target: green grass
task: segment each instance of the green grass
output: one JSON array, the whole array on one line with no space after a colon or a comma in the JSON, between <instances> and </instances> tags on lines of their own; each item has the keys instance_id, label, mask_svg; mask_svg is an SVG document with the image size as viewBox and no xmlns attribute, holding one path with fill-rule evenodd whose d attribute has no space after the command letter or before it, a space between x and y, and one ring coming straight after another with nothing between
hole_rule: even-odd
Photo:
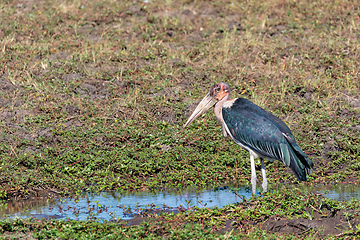
<instances>
[{"instance_id":1,"label":"green grass","mask_svg":"<svg viewBox=\"0 0 360 240\"><path fill-rule=\"evenodd\" d=\"M308 184L354 181L359 178L360 103L358 73L359 46L358 33L360 19L356 4L350 1L319 0L314 2L302 1L214 1L165 1L144 3L140 2L90 1L45 1L15 4L8 0L0 4L0 15L3 22L0 32L0 171L0 198L29 197L49 190L64 195L75 192L114 190L119 191L156 189L214 185L230 182L249 184L250 174L249 154L227 139L223 139L220 128L213 113L208 113L183 131L182 126L198 101L206 94L212 84L222 81L228 83L232 89L232 97L245 97L272 112L288 124L302 148L314 160L315 168ZM279 162L266 164L270 183L296 182L295 176Z\"/></svg>"}]
</instances>

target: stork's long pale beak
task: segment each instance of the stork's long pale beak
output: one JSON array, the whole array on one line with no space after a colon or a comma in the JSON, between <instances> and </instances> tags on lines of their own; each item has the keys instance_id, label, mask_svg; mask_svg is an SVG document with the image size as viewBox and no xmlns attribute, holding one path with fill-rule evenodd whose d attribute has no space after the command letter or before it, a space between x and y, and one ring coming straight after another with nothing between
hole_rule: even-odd
<instances>
[{"instance_id":1,"label":"stork's long pale beak","mask_svg":"<svg viewBox=\"0 0 360 240\"><path fill-rule=\"evenodd\" d=\"M198 105L192 114L189 118L187 122L185 123L184 128L185 128L192 122L197 118L207 111L210 108L217 102L215 96L210 96L210 91L202 100Z\"/></svg>"}]
</instances>

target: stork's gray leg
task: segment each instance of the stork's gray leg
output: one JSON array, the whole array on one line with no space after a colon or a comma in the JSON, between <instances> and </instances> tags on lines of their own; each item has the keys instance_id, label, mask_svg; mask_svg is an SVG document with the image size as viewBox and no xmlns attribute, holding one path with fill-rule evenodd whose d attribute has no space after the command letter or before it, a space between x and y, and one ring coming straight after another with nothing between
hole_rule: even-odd
<instances>
[{"instance_id":1,"label":"stork's gray leg","mask_svg":"<svg viewBox=\"0 0 360 240\"><path fill-rule=\"evenodd\" d=\"M255 165L254 156L250 154L251 168L251 178L252 190L252 194L255 195L256 193L256 176Z\"/></svg>"},{"instance_id":2,"label":"stork's gray leg","mask_svg":"<svg viewBox=\"0 0 360 240\"><path fill-rule=\"evenodd\" d=\"M262 188L263 186L263 191L264 193L267 192L267 188L268 182L266 176L265 167L264 160L265 159L261 158L261 168L263 179Z\"/></svg>"}]
</instances>

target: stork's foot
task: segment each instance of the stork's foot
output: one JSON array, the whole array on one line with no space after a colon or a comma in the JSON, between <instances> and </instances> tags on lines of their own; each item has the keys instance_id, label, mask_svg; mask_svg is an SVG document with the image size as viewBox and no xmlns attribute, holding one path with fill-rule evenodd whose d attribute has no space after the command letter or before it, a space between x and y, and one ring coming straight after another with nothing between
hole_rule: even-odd
<instances>
[{"instance_id":1,"label":"stork's foot","mask_svg":"<svg viewBox=\"0 0 360 240\"><path fill-rule=\"evenodd\" d=\"M253 155L251 154L250 154L251 170L251 176L252 192L253 196L255 196L256 192L256 181L257 179L255 169L255 163L254 159L255 159Z\"/></svg>"},{"instance_id":2,"label":"stork's foot","mask_svg":"<svg viewBox=\"0 0 360 240\"><path fill-rule=\"evenodd\" d=\"M266 176L265 165L264 160L265 159L261 158L261 168L263 179L262 188L263 186L263 193L266 193L268 189L267 186L268 186L268 182Z\"/></svg>"},{"instance_id":3,"label":"stork's foot","mask_svg":"<svg viewBox=\"0 0 360 240\"><path fill-rule=\"evenodd\" d=\"M266 193L268 190L268 184L267 180L264 180L262 184L263 192L264 193Z\"/></svg>"},{"instance_id":4,"label":"stork's foot","mask_svg":"<svg viewBox=\"0 0 360 240\"><path fill-rule=\"evenodd\" d=\"M256 176L252 176L251 180L252 188L252 194L255 195L256 193L256 179L257 181Z\"/></svg>"}]
</instances>

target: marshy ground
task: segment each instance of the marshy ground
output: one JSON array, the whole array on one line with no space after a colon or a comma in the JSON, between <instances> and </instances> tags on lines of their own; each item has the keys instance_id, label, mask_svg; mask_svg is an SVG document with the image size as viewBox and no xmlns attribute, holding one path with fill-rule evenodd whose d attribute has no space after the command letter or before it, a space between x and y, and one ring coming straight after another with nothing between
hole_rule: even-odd
<instances>
[{"instance_id":1,"label":"marshy ground","mask_svg":"<svg viewBox=\"0 0 360 240\"><path fill-rule=\"evenodd\" d=\"M270 184L303 185L358 184L360 164L360 123L359 36L360 20L358 3L350 1L210 1L52 1L15 0L0 2L1 29L0 33L0 196L3 200L46 197L80 194L84 191L153 191L191 186L201 187L221 185L228 182L235 182L249 186L250 172L249 154L224 137L213 113L209 113L182 132L182 126L199 101L214 83L225 82L231 86L233 97L243 96L280 117L290 127L299 144L314 162L315 168L307 183L298 183L290 170L277 161L266 164ZM283 190L272 192L264 196L220 209L202 209L192 212L159 215L138 226L110 222L106 223L66 221L1 220L0 230L5 238L24 237L31 233L34 238L114 238L119 237L148 238L295 238L360 237L359 199L346 203L327 199L302 190Z\"/></svg>"}]
</instances>

